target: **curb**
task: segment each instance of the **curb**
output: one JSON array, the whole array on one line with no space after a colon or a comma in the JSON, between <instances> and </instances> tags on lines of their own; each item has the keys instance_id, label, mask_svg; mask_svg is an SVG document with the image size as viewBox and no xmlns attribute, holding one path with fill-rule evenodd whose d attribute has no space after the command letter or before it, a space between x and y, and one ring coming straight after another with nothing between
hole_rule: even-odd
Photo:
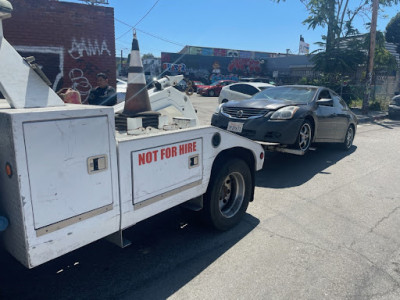
<instances>
[{"instance_id":1,"label":"curb","mask_svg":"<svg viewBox=\"0 0 400 300\"><path fill-rule=\"evenodd\" d=\"M359 124L364 123L373 122L387 118L389 116L386 114L381 114L383 115L371 116L357 115L358 123Z\"/></svg>"}]
</instances>

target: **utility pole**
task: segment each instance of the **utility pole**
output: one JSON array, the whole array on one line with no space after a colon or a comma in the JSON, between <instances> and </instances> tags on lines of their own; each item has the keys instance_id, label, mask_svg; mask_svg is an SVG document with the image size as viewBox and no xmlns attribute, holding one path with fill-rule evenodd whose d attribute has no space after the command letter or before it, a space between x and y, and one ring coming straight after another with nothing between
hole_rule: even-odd
<instances>
[{"instance_id":1,"label":"utility pole","mask_svg":"<svg viewBox=\"0 0 400 300\"><path fill-rule=\"evenodd\" d=\"M120 74L119 74L121 77L122 73L122 67L123 55L123 51L121 48L120 62Z\"/></svg>"},{"instance_id":2,"label":"utility pole","mask_svg":"<svg viewBox=\"0 0 400 300\"><path fill-rule=\"evenodd\" d=\"M366 89L362 105L362 112L364 115L368 114L368 108L371 92L372 79L373 75L374 59L375 49L376 37L377 17L379 4L379 0L373 0L372 9L372 17L370 29L370 46L369 53L368 68L366 76Z\"/></svg>"}]
</instances>

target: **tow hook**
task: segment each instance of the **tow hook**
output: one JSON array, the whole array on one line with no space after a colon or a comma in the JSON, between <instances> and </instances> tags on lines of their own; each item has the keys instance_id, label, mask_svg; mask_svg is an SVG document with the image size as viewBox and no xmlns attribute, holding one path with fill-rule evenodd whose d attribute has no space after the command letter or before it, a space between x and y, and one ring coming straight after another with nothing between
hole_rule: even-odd
<instances>
[{"instance_id":1,"label":"tow hook","mask_svg":"<svg viewBox=\"0 0 400 300\"><path fill-rule=\"evenodd\" d=\"M3 216L0 216L0 232L3 231L5 231L9 224L9 222L7 218Z\"/></svg>"}]
</instances>

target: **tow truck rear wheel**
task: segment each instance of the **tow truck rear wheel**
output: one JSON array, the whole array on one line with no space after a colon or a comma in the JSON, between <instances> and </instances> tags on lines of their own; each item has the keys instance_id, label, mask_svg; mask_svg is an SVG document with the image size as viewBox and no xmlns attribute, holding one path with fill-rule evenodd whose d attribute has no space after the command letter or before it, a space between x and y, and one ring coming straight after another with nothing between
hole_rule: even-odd
<instances>
[{"instance_id":1,"label":"tow truck rear wheel","mask_svg":"<svg viewBox=\"0 0 400 300\"><path fill-rule=\"evenodd\" d=\"M206 222L216 229L223 231L230 229L238 223L245 213L250 200L252 188L252 175L248 165L243 160L233 158L224 161L221 165L216 166L215 173L212 174L208 188L204 198L204 204L203 213Z\"/></svg>"}]
</instances>

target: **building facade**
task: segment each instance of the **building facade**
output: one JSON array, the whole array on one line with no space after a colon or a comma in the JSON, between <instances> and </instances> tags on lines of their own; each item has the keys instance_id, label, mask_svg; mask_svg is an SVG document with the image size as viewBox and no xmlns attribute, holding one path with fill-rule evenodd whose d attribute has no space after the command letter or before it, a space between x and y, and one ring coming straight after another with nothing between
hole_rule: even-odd
<instances>
[{"instance_id":1,"label":"building facade","mask_svg":"<svg viewBox=\"0 0 400 300\"><path fill-rule=\"evenodd\" d=\"M262 77L268 75L267 62L268 59L279 57L294 56L289 54L266 52L249 51L241 50L191 46L186 46L178 53L169 53L163 52L161 55L161 66L163 74L183 74L189 78L194 80L198 80L209 83L224 79L237 80L241 77Z\"/></svg>"},{"instance_id":2,"label":"building facade","mask_svg":"<svg viewBox=\"0 0 400 300\"><path fill-rule=\"evenodd\" d=\"M4 35L7 39L23 57L33 56L51 82L53 90L57 91L64 87L73 87L81 93L81 97L84 101L88 96L90 89L96 85L96 73L103 72L108 75L110 84L115 86L116 76L115 42L114 25L114 8L74 3L63 2L48 0L11 0L14 9L11 18L3 22Z\"/></svg>"}]
</instances>

